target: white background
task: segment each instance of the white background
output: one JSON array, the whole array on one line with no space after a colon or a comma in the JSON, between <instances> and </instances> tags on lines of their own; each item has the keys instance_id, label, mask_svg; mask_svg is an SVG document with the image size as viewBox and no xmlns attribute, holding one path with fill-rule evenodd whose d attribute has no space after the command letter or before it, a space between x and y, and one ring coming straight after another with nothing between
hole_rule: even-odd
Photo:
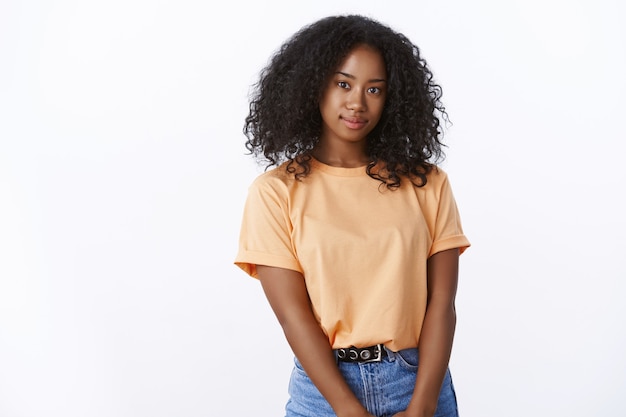
<instances>
[{"instance_id":1,"label":"white background","mask_svg":"<svg viewBox=\"0 0 626 417\"><path fill-rule=\"evenodd\" d=\"M248 184L261 171L244 152L242 128L250 85L279 44L303 25L330 14L356 12L375 17L409 36L421 49L444 90L444 100L453 122L445 138L449 146L446 163L472 247L462 256L458 310L458 328L451 365L464 417L626 415L623 397L626 387L626 296L624 175L626 41L624 6L618 0L432 1L363 1L352 7L335 0L212 3L198 0L27 1L3 0L0 4L0 417L281 416L291 364L291 354L258 284L233 266L241 212Z\"/></svg>"}]
</instances>

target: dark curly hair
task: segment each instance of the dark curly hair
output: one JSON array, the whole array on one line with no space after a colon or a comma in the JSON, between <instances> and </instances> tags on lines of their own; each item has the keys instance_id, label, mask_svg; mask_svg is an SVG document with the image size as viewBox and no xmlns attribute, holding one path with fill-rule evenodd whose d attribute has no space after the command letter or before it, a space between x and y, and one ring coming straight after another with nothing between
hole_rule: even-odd
<instances>
[{"instance_id":1,"label":"dark curly hair","mask_svg":"<svg viewBox=\"0 0 626 417\"><path fill-rule=\"evenodd\" d=\"M388 91L381 119L368 136L366 152L371 161L367 167L367 174L385 184L390 190L399 187L403 177L407 177L417 186L425 186L427 175L443 157L440 118L448 122L447 114L441 100L442 88L434 82L432 73L417 47L405 36L371 18L356 15L326 17L303 28L284 43L261 72L259 82L255 83L243 131L247 138L246 147L257 160L265 160L266 168L288 161L287 170L299 179L309 174L312 151L319 139L322 127L319 101L327 79L355 46L366 44L381 52L386 67ZM372 169L379 163L384 164L382 170Z\"/></svg>"}]
</instances>

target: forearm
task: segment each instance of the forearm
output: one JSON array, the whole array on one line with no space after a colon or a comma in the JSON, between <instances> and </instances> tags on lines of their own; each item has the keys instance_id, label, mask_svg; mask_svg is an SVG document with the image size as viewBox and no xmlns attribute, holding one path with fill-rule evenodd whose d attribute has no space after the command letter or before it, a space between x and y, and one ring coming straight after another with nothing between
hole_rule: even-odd
<instances>
[{"instance_id":1,"label":"forearm","mask_svg":"<svg viewBox=\"0 0 626 417\"><path fill-rule=\"evenodd\" d=\"M413 395L405 414L416 417L432 417L436 409L443 381L449 364L456 324L455 300L458 277L458 261L459 253L458 249L451 249L433 255L428 262L428 298L427 307L418 345L419 355L419 366Z\"/></svg>"},{"instance_id":2,"label":"forearm","mask_svg":"<svg viewBox=\"0 0 626 417\"><path fill-rule=\"evenodd\" d=\"M371 417L352 392L338 369L336 361L328 339L316 319L310 305L310 301L303 277L300 273L286 269L267 267L258 265L257 269L263 288L281 326L288 342L309 377L339 417Z\"/></svg>"},{"instance_id":3,"label":"forearm","mask_svg":"<svg viewBox=\"0 0 626 417\"><path fill-rule=\"evenodd\" d=\"M414 392L407 411L409 415L417 417L427 416L431 417L435 412L443 380L448 369L456 323L456 315L453 305L446 308L431 308L427 311L421 334L418 348L419 352L419 368Z\"/></svg>"},{"instance_id":4,"label":"forearm","mask_svg":"<svg viewBox=\"0 0 626 417\"><path fill-rule=\"evenodd\" d=\"M312 313L309 317L294 318L291 322L283 323L283 329L288 342L294 353L313 382L320 392L326 399L339 417L368 415L345 381L337 366L336 360L327 338L319 326Z\"/></svg>"}]
</instances>

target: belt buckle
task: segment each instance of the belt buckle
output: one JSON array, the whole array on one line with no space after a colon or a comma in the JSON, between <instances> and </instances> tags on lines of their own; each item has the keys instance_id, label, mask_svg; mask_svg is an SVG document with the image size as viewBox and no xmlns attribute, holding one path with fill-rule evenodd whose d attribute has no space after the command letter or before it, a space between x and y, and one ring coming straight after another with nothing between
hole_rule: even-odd
<instances>
[{"instance_id":1,"label":"belt buckle","mask_svg":"<svg viewBox=\"0 0 626 417\"><path fill-rule=\"evenodd\" d=\"M380 362L382 359L382 355L383 349L381 344L380 344L373 346L374 348L374 356L368 359L362 360L362 363ZM368 348L367 352L371 352Z\"/></svg>"}]
</instances>

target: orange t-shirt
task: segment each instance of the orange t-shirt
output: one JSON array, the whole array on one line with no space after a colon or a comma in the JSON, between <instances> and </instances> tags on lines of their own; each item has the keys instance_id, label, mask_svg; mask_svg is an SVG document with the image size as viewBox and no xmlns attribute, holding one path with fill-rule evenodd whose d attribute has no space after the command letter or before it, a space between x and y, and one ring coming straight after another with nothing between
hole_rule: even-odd
<instances>
[{"instance_id":1,"label":"orange t-shirt","mask_svg":"<svg viewBox=\"0 0 626 417\"><path fill-rule=\"evenodd\" d=\"M333 167L312 159L310 174L299 182L285 170L285 164L259 176L250 187L244 211L239 250L234 263L251 276L256 277L256 264L295 270L303 274L315 315L333 348L370 346L381 342L394 351L417 346L426 309L427 289L427 258L437 252L454 248L464 251L470 244L463 232L457 208L447 176L440 168L431 172L425 187L416 187L407 179L398 190L390 190L366 174L365 167L353 168Z\"/></svg>"}]
</instances>

